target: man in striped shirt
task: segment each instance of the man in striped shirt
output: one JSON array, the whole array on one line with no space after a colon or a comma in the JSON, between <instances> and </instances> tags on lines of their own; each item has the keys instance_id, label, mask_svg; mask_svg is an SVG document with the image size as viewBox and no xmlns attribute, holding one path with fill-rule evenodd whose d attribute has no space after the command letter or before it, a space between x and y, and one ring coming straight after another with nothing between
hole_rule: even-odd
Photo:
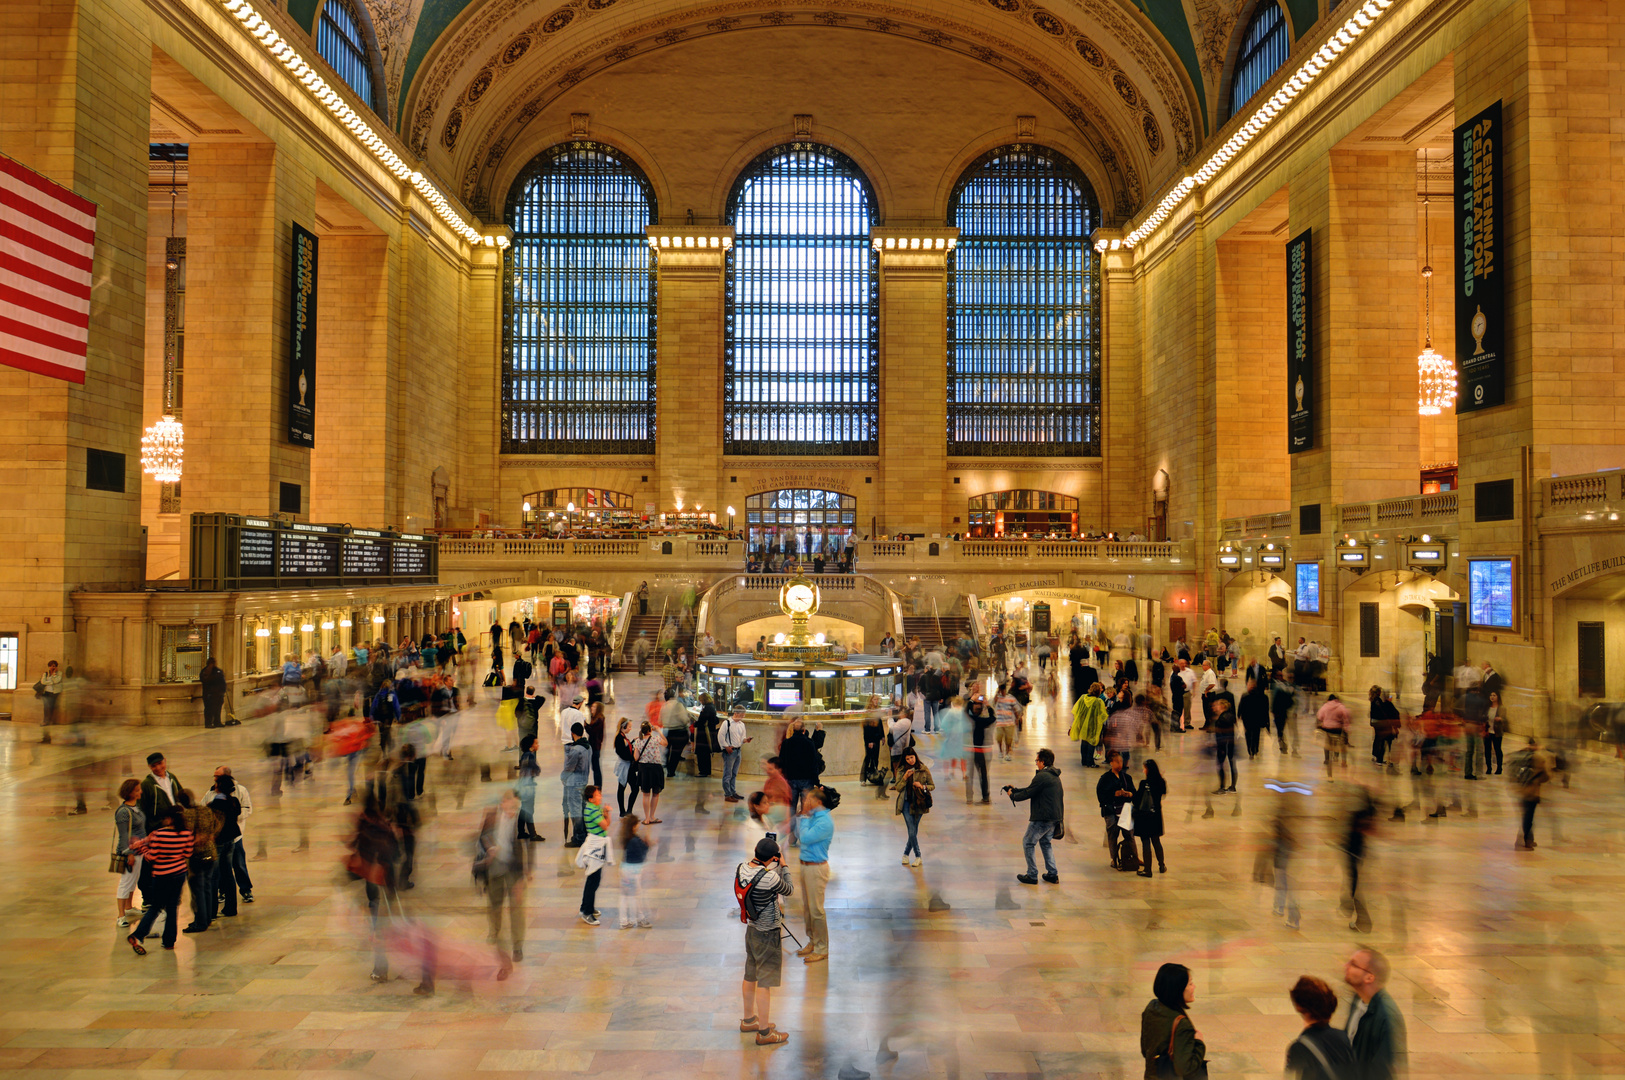
<instances>
[{"instance_id":1,"label":"man in striped shirt","mask_svg":"<svg viewBox=\"0 0 1625 1080\"><path fill-rule=\"evenodd\" d=\"M598 912L595 906L596 893L601 880L602 869L607 861L609 813L603 804L601 788L588 784L583 791L583 805L587 839L582 846L582 864L588 872L583 890L580 913L581 921L590 926L599 926Z\"/></svg>"}]
</instances>

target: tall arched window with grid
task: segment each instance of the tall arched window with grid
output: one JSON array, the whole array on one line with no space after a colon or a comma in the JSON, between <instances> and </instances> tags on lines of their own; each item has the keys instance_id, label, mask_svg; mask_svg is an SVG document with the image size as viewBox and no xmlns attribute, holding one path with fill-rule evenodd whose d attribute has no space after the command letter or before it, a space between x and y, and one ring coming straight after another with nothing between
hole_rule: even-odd
<instances>
[{"instance_id":1,"label":"tall arched window with grid","mask_svg":"<svg viewBox=\"0 0 1625 1080\"><path fill-rule=\"evenodd\" d=\"M1267 82L1286 60L1290 50L1289 32L1285 15L1277 0L1263 0L1254 11L1243 33L1231 80L1229 105L1231 117L1238 114L1246 104Z\"/></svg>"},{"instance_id":2,"label":"tall arched window with grid","mask_svg":"<svg viewBox=\"0 0 1625 1080\"><path fill-rule=\"evenodd\" d=\"M736 237L728 258L725 354L724 448L732 454L871 455L878 452L878 303L876 259L868 238L875 219L875 200L868 179L849 158L828 146L796 142L761 153L741 174L728 198L727 215Z\"/></svg>"},{"instance_id":3,"label":"tall arched window with grid","mask_svg":"<svg viewBox=\"0 0 1625 1080\"><path fill-rule=\"evenodd\" d=\"M370 107L379 112L378 101L375 95L372 65L361 21L350 0L327 0L322 6L317 35L317 46L319 54L339 77L346 84Z\"/></svg>"},{"instance_id":4,"label":"tall arched window with grid","mask_svg":"<svg viewBox=\"0 0 1625 1080\"><path fill-rule=\"evenodd\" d=\"M502 450L506 453L645 453L653 451L655 434L656 274L645 229L658 218L653 192L644 172L613 147L579 140L555 147L535 157L512 186L504 221L515 231L507 256L502 359Z\"/></svg>"},{"instance_id":5,"label":"tall arched window with grid","mask_svg":"<svg viewBox=\"0 0 1625 1080\"><path fill-rule=\"evenodd\" d=\"M948 223L960 230L948 273L948 452L984 456L1091 456L1100 453L1100 290L1098 258L1088 239L1100 222L1099 204L1085 175L1056 151L1029 144L1001 147L982 156L963 173L951 197Z\"/></svg>"}]
</instances>

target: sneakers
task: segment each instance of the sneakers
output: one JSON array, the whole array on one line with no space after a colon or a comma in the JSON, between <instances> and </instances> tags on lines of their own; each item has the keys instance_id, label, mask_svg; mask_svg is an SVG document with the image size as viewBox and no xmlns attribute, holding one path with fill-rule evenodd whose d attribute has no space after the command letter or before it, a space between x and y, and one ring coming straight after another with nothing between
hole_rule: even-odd
<instances>
[{"instance_id":1,"label":"sneakers","mask_svg":"<svg viewBox=\"0 0 1625 1080\"><path fill-rule=\"evenodd\" d=\"M1038 877L1035 875L1029 875L1024 873L1016 875L1016 880L1022 884L1031 885L1036 885L1038 882Z\"/></svg>"},{"instance_id":2,"label":"sneakers","mask_svg":"<svg viewBox=\"0 0 1625 1080\"><path fill-rule=\"evenodd\" d=\"M923 866L923 861L921 856L915 855L912 859L911 865L917 868Z\"/></svg>"},{"instance_id":3,"label":"sneakers","mask_svg":"<svg viewBox=\"0 0 1625 1080\"><path fill-rule=\"evenodd\" d=\"M127 916L121 916L116 920L115 925L118 927L128 928L131 924Z\"/></svg>"},{"instance_id":4,"label":"sneakers","mask_svg":"<svg viewBox=\"0 0 1625 1080\"><path fill-rule=\"evenodd\" d=\"M911 856L904 854L901 859L901 865L906 866L911 866Z\"/></svg>"},{"instance_id":5,"label":"sneakers","mask_svg":"<svg viewBox=\"0 0 1625 1080\"><path fill-rule=\"evenodd\" d=\"M589 913L580 913L580 919L584 924L595 927L599 926L600 922L596 915Z\"/></svg>"},{"instance_id":6,"label":"sneakers","mask_svg":"<svg viewBox=\"0 0 1625 1080\"><path fill-rule=\"evenodd\" d=\"M1058 884L1059 880L1058 874L1051 873L1047 873L1042 876L1042 880L1051 884Z\"/></svg>"},{"instance_id":7,"label":"sneakers","mask_svg":"<svg viewBox=\"0 0 1625 1080\"><path fill-rule=\"evenodd\" d=\"M631 929L635 927L635 923L631 921L622 921L620 924L620 929L625 930Z\"/></svg>"},{"instance_id":8,"label":"sneakers","mask_svg":"<svg viewBox=\"0 0 1625 1080\"><path fill-rule=\"evenodd\" d=\"M649 918L646 917L638 920L637 924L639 928L652 928L653 924Z\"/></svg>"}]
</instances>

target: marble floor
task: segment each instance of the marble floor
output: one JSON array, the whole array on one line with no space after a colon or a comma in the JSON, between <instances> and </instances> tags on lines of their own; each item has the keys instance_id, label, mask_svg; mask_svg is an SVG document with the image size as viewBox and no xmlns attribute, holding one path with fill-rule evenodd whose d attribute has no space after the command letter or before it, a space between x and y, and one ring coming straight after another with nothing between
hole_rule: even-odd
<instances>
[{"instance_id":1,"label":"marble floor","mask_svg":"<svg viewBox=\"0 0 1625 1080\"><path fill-rule=\"evenodd\" d=\"M506 774L489 700L463 714L454 763L431 762L427 783L436 810L419 843L419 888L404 895L405 914L438 938L446 962L434 997L413 996L418 970L398 955L389 982L373 983L360 887L341 879L341 842L351 824L340 763L318 764L314 780L273 799L263 756L271 719L219 731L111 726L90 731L87 746L38 745L39 729L19 724L0 734L0 833L13 871L0 878L7 956L0 968L0 1067L19 1077L203 1078L238 1072L306 1080L334 1077L835 1077L854 1067L879 1077L1138 1078L1138 1019L1158 964L1173 959L1194 969L1198 991L1192 1013L1210 1051L1212 1077L1275 1077L1299 1025L1285 995L1298 974L1315 973L1336 985L1355 941L1369 941L1393 960L1392 990L1409 1023L1410 1076L1625 1077L1625 1002L1606 988L1625 984L1625 877L1620 770L1614 760L1584 755L1568 789L1554 785L1537 821L1538 850L1513 851L1516 806L1501 780L1462 785L1477 818L1391 822L1392 786L1360 751L1328 782L1316 750L1243 762L1239 796L1214 796L1200 735L1170 738L1158 756L1169 776L1167 875L1148 880L1110 870L1091 793L1098 773L1082 770L1062 724L1036 710L1013 762L993 764L993 784L1026 782L1037 745L1058 749L1073 839L1058 846L1060 885L1018 885L1025 807L967 805L939 767L937 807L922 824L923 867L900 866L904 830L891 805L842 780L828 898L833 960L808 968L789 956L773 1012L790 1043L762 1050L736 1032L743 942L730 877L760 831L719 797L717 782L680 778L669 785L645 891L655 910L653 930L618 930L616 870L605 872L600 929L576 920L582 877L559 842L557 742L546 738L538 815L544 835L528 900L526 957L507 981L497 981L469 868L471 832L500 785L479 780L481 761ZM105 871L112 829L104 792L162 748L183 784L205 790L214 766L228 762L255 798L247 833L256 902L171 951L134 957L114 923L114 877ZM1339 914L1341 818L1362 781L1387 802L1361 881L1374 925L1361 935ZM1297 819L1298 930L1271 914L1272 892L1253 872L1282 799ZM615 713L639 716L654 680L621 676ZM1306 793L1275 794L1270 780L1300 780ZM76 790L88 793L89 813L72 815Z\"/></svg>"}]
</instances>

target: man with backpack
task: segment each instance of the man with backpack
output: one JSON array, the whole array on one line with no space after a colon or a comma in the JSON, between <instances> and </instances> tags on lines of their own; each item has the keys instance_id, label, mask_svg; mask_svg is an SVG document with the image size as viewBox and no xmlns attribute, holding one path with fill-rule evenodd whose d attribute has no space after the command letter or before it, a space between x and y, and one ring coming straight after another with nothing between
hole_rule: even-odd
<instances>
[{"instance_id":1,"label":"man with backpack","mask_svg":"<svg viewBox=\"0 0 1625 1080\"><path fill-rule=\"evenodd\" d=\"M1533 824L1536 808L1540 802L1542 786L1550 779L1554 764L1551 755L1541 749L1535 739L1531 737L1525 749L1514 756L1511 779L1518 792L1522 811L1522 819L1518 841L1515 845L1516 850L1531 850L1537 846L1533 836Z\"/></svg>"},{"instance_id":2,"label":"man with backpack","mask_svg":"<svg viewBox=\"0 0 1625 1080\"><path fill-rule=\"evenodd\" d=\"M745 966L742 984L743 1015L740 1022L740 1032L754 1032L757 1045L769 1046L787 1043L788 1033L776 1030L770 1020L771 990L780 985L783 956L780 941L783 921L778 898L794 894L790 877L784 866L776 839L765 837L755 845L753 860L736 868L735 895L740 905L741 921L745 923Z\"/></svg>"}]
</instances>

